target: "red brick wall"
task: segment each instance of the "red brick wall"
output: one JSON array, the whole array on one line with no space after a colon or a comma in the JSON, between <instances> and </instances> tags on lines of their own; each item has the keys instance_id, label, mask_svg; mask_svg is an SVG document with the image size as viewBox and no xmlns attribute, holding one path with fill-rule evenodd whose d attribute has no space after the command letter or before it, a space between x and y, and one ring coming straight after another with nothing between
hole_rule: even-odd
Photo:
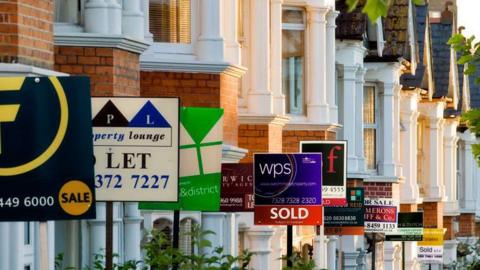
<instances>
[{"instance_id":1,"label":"red brick wall","mask_svg":"<svg viewBox=\"0 0 480 270\"><path fill-rule=\"evenodd\" d=\"M443 227L447 230L444 236L444 240L453 240L455 237L455 231L453 230L455 218L454 216L444 216L443 219Z\"/></svg>"},{"instance_id":2,"label":"red brick wall","mask_svg":"<svg viewBox=\"0 0 480 270\"><path fill-rule=\"evenodd\" d=\"M418 207L423 210L424 214L424 227L427 228L443 228L443 210L444 206L442 202L425 202Z\"/></svg>"},{"instance_id":3,"label":"red brick wall","mask_svg":"<svg viewBox=\"0 0 480 270\"><path fill-rule=\"evenodd\" d=\"M238 102L239 78L225 74L184 73L172 72L150 71L140 71L140 87L142 96L175 96L180 97L181 105L186 106L224 108L224 142L237 146L238 133L237 128Z\"/></svg>"},{"instance_id":4,"label":"red brick wall","mask_svg":"<svg viewBox=\"0 0 480 270\"><path fill-rule=\"evenodd\" d=\"M299 145L300 141L328 140L335 140L336 136L334 132L318 130L314 131L310 130L283 130L282 137L283 135L283 152L299 152Z\"/></svg>"},{"instance_id":5,"label":"red brick wall","mask_svg":"<svg viewBox=\"0 0 480 270\"><path fill-rule=\"evenodd\" d=\"M282 151L282 126L274 124L240 124L238 130L238 146L249 150L247 156L240 162L253 162L253 153L266 153L264 152L281 153Z\"/></svg>"},{"instance_id":6,"label":"red brick wall","mask_svg":"<svg viewBox=\"0 0 480 270\"><path fill-rule=\"evenodd\" d=\"M54 9L53 0L2 0L0 3L0 62L11 63L15 62L49 69L53 69L53 15Z\"/></svg>"},{"instance_id":7,"label":"red brick wall","mask_svg":"<svg viewBox=\"0 0 480 270\"><path fill-rule=\"evenodd\" d=\"M365 193L365 197L368 198L392 198L392 183L369 182L368 182L364 182Z\"/></svg>"},{"instance_id":8,"label":"red brick wall","mask_svg":"<svg viewBox=\"0 0 480 270\"><path fill-rule=\"evenodd\" d=\"M61 46L55 46L55 70L75 75L86 75L90 77L92 95L99 96L137 96L140 94L139 71L139 55L119 49L111 48L79 47Z\"/></svg>"},{"instance_id":9,"label":"red brick wall","mask_svg":"<svg viewBox=\"0 0 480 270\"><path fill-rule=\"evenodd\" d=\"M475 214L461 214L459 217L459 231L457 235L457 236L464 237L474 236L475 234Z\"/></svg>"}]
</instances>

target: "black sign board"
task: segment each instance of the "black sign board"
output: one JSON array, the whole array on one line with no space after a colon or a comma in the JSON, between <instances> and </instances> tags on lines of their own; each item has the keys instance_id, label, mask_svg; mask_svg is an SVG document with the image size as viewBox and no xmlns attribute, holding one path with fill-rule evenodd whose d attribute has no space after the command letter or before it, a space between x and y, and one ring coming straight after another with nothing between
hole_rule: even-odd
<instances>
[{"instance_id":1,"label":"black sign board","mask_svg":"<svg viewBox=\"0 0 480 270\"><path fill-rule=\"evenodd\" d=\"M364 203L364 188L360 187L354 188L347 188L347 206L343 206L325 207L325 214L324 218L325 232L326 235L364 235L364 216L365 212Z\"/></svg>"},{"instance_id":2,"label":"black sign board","mask_svg":"<svg viewBox=\"0 0 480 270\"><path fill-rule=\"evenodd\" d=\"M384 236L386 241L423 241L423 212L398 212L398 223L397 230L392 233L388 233Z\"/></svg>"},{"instance_id":3,"label":"black sign board","mask_svg":"<svg viewBox=\"0 0 480 270\"><path fill-rule=\"evenodd\" d=\"M0 78L0 221L40 221L66 219L87 219L95 218L94 164L92 138L90 83L87 77L53 77L22 77Z\"/></svg>"},{"instance_id":4,"label":"black sign board","mask_svg":"<svg viewBox=\"0 0 480 270\"><path fill-rule=\"evenodd\" d=\"M303 153L322 153L323 168L322 177L323 181L322 192L322 202L323 206L344 206L347 204L346 195L346 165L347 141L300 141L300 151Z\"/></svg>"}]
</instances>

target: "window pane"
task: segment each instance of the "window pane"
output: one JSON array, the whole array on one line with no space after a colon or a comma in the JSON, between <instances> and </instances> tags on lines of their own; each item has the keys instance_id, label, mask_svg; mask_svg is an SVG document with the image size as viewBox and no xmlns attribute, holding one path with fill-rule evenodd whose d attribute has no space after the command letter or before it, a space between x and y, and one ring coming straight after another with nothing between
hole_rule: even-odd
<instances>
[{"instance_id":1,"label":"window pane","mask_svg":"<svg viewBox=\"0 0 480 270\"><path fill-rule=\"evenodd\" d=\"M191 43L191 11L190 0L150 0L149 13L150 31L153 35L154 42L183 43Z\"/></svg>"},{"instance_id":2,"label":"window pane","mask_svg":"<svg viewBox=\"0 0 480 270\"><path fill-rule=\"evenodd\" d=\"M303 12L302 10L288 9L284 9L282 13L282 22L285 23L303 24L304 23L304 19Z\"/></svg>"},{"instance_id":3,"label":"window pane","mask_svg":"<svg viewBox=\"0 0 480 270\"><path fill-rule=\"evenodd\" d=\"M282 83L283 92L286 97L286 109L287 113L298 114L303 114L304 110L304 42L304 31L300 30L282 30L282 67L283 85Z\"/></svg>"},{"instance_id":4,"label":"window pane","mask_svg":"<svg viewBox=\"0 0 480 270\"><path fill-rule=\"evenodd\" d=\"M367 124L375 124L376 120L375 119L375 88L372 86L365 86L364 89L364 100L363 113L364 123Z\"/></svg>"},{"instance_id":5,"label":"window pane","mask_svg":"<svg viewBox=\"0 0 480 270\"><path fill-rule=\"evenodd\" d=\"M31 244L30 227L30 223L28 222L24 222L24 245L29 245Z\"/></svg>"},{"instance_id":6,"label":"window pane","mask_svg":"<svg viewBox=\"0 0 480 270\"><path fill-rule=\"evenodd\" d=\"M366 160L366 165L368 170L376 170L376 130L374 129L367 128L365 129L364 130L364 152Z\"/></svg>"}]
</instances>

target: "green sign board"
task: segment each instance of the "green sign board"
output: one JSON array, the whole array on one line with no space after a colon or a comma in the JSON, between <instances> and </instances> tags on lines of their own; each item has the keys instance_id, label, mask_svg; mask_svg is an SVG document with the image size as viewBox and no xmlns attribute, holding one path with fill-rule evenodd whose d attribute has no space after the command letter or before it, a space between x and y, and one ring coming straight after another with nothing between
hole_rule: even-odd
<instances>
[{"instance_id":1,"label":"green sign board","mask_svg":"<svg viewBox=\"0 0 480 270\"><path fill-rule=\"evenodd\" d=\"M220 203L221 161L223 129L223 109L217 108L207 108L183 107L180 111L180 159L179 170L180 174L179 183L179 203L165 203L143 202L138 205L141 210L178 210L201 211L219 211Z\"/></svg>"},{"instance_id":2,"label":"green sign board","mask_svg":"<svg viewBox=\"0 0 480 270\"><path fill-rule=\"evenodd\" d=\"M94 182L91 113L90 83L87 77L53 77L22 77L0 78L0 221L43 221L47 220L95 218L95 202Z\"/></svg>"}]
</instances>

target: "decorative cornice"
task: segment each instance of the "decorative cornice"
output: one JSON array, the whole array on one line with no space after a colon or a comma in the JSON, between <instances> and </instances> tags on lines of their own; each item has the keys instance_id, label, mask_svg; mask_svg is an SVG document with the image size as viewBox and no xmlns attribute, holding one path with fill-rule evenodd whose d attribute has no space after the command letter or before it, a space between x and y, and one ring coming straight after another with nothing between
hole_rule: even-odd
<instances>
[{"instance_id":1,"label":"decorative cornice","mask_svg":"<svg viewBox=\"0 0 480 270\"><path fill-rule=\"evenodd\" d=\"M331 123L333 124L319 124L304 122L305 123L299 122L294 122L290 121L285 125L284 130L298 130L319 131L324 131L337 132L343 127L341 126L343 125Z\"/></svg>"},{"instance_id":2,"label":"decorative cornice","mask_svg":"<svg viewBox=\"0 0 480 270\"><path fill-rule=\"evenodd\" d=\"M230 75L235 77L240 78L246 73L247 69L244 67L224 62L210 62L188 61L183 62L179 61L171 60L173 61L165 60L150 61L140 60L140 69L143 71L159 71L180 72L203 73L208 73L219 74L221 73Z\"/></svg>"},{"instance_id":3,"label":"decorative cornice","mask_svg":"<svg viewBox=\"0 0 480 270\"><path fill-rule=\"evenodd\" d=\"M285 126L290 120L290 117L286 116L276 115L258 115L244 114L238 116L238 124L272 124L281 126Z\"/></svg>"},{"instance_id":4,"label":"decorative cornice","mask_svg":"<svg viewBox=\"0 0 480 270\"><path fill-rule=\"evenodd\" d=\"M11 63L0 63L0 74L4 75L15 76L69 76L69 74L50 70L23 64Z\"/></svg>"},{"instance_id":5,"label":"decorative cornice","mask_svg":"<svg viewBox=\"0 0 480 270\"><path fill-rule=\"evenodd\" d=\"M243 158L244 158L248 151L247 149L240 148L235 146L223 144L222 147L222 163L237 163Z\"/></svg>"},{"instance_id":6,"label":"decorative cornice","mask_svg":"<svg viewBox=\"0 0 480 270\"><path fill-rule=\"evenodd\" d=\"M60 46L72 46L95 47L99 47L116 48L124 50L135 53L142 54L150 45L150 43L136 39L131 38L123 35L110 35L106 34L86 33L55 33L54 40L54 44Z\"/></svg>"}]
</instances>

